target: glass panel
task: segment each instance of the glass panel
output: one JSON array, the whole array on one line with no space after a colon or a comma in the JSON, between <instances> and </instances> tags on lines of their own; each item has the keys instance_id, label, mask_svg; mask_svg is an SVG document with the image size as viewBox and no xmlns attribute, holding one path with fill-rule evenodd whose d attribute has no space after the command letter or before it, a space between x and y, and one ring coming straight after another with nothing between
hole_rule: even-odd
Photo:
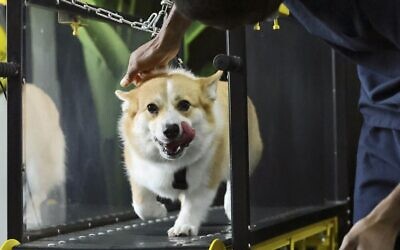
<instances>
[{"instance_id":1,"label":"glass panel","mask_svg":"<svg viewBox=\"0 0 400 250\"><path fill-rule=\"evenodd\" d=\"M27 22L26 63L27 83L24 87L23 105L24 109L24 159L26 172L24 191L25 221L28 230L41 228L119 212L132 211L130 204L130 189L122 165L122 155L120 142L117 132L117 123L120 113L120 102L115 96L114 92L119 86L119 81L125 72L130 53L137 46L150 38L147 33L136 31L127 26L116 25L89 19L81 18L77 36L73 36L70 24L58 24L56 11L30 5L27 9Z\"/></svg>"},{"instance_id":2,"label":"glass panel","mask_svg":"<svg viewBox=\"0 0 400 250\"><path fill-rule=\"evenodd\" d=\"M264 147L263 156L250 180L251 216L252 224L279 218L288 218L328 204L328 201L337 200L337 184L346 182L345 178L337 179L334 158L334 133L332 83L332 53L329 46L307 33L304 29L293 21L281 19L282 28L278 31L273 31L269 23L264 23L262 31L254 31L251 27L246 30L247 57L248 92L254 103L257 110Z\"/></svg>"},{"instance_id":3,"label":"glass panel","mask_svg":"<svg viewBox=\"0 0 400 250\"><path fill-rule=\"evenodd\" d=\"M129 186L122 165L122 154L117 131L117 122L120 112L120 102L114 94L125 71L130 52L149 38L148 34L132 30L126 26L119 26L94 20L81 18L81 26L78 30L78 36L73 36L71 26L57 23L57 11L30 6L27 13L26 72L28 84L24 88L24 161L26 170L24 192L25 221L28 231L124 211L132 211ZM262 158L250 179L251 219L253 224L273 218L287 218L317 206L326 205L326 201L335 199L335 175L333 155L333 108L331 88L331 50L317 39L312 38L294 23L281 20L283 29L276 33L266 27L261 34L249 29L247 33L248 91L257 110L260 130L264 146ZM198 67L195 73L207 75L211 67L193 61L188 63L191 68ZM197 52L205 50L205 42L193 45L198 47ZM217 204L222 204L223 194L217 197ZM192 53L190 59L197 54ZM212 57L205 59L210 62Z\"/></svg>"}]
</instances>

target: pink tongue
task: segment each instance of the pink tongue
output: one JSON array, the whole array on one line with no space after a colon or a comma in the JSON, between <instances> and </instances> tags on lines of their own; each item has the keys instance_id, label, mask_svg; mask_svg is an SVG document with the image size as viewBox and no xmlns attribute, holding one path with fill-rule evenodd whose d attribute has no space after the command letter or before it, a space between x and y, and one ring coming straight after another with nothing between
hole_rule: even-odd
<instances>
[{"instance_id":1,"label":"pink tongue","mask_svg":"<svg viewBox=\"0 0 400 250\"><path fill-rule=\"evenodd\" d=\"M168 151L172 152L176 152L179 146L183 147L187 147L192 140L194 139L195 135L195 131L188 123L184 122L182 122L181 125L183 132L182 130L182 134L180 138L166 145Z\"/></svg>"}]
</instances>

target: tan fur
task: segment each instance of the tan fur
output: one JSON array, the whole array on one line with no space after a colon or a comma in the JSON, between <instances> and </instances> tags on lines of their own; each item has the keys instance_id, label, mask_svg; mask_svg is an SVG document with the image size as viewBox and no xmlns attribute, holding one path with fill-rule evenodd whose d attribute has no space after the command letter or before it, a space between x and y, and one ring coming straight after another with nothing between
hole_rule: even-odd
<instances>
[{"instance_id":1,"label":"tan fur","mask_svg":"<svg viewBox=\"0 0 400 250\"><path fill-rule=\"evenodd\" d=\"M142 203L144 199L142 192L140 191L140 187L136 182L134 178L129 178L129 180L131 188L132 199L133 201L138 203ZM125 161L128 163L132 162L132 160L129 153L127 151L127 147L124 148L124 153ZM131 165L132 167L135 165Z\"/></svg>"},{"instance_id":2,"label":"tan fur","mask_svg":"<svg viewBox=\"0 0 400 250\"><path fill-rule=\"evenodd\" d=\"M219 145L217 150L214 155L213 166L211 170L209 186L211 187L218 187L219 185L225 178L230 169L225 167L229 166L229 154L225 153L229 151L229 112L228 83L220 81L218 84L218 96L217 98L226 115L224 119L225 126L226 128L221 135L216 141L215 143ZM250 98L248 98L248 124L249 156L250 174L251 174L262 156L263 144L260 135L256 110Z\"/></svg>"},{"instance_id":3,"label":"tan fur","mask_svg":"<svg viewBox=\"0 0 400 250\"><path fill-rule=\"evenodd\" d=\"M26 172L26 182L24 186L24 221L27 225L28 229L34 229L42 227L47 224L46 217L42 218L42 213L43 205L49 194L54 188L58 187L62 188L65 180L65 156L66 146L65 137L61 127L59 112L54 102L48 94L34 84L25 84L23 87L23 119L22 123L24 135L24 155L23 153Z\"/></svg>"}]
</instances>

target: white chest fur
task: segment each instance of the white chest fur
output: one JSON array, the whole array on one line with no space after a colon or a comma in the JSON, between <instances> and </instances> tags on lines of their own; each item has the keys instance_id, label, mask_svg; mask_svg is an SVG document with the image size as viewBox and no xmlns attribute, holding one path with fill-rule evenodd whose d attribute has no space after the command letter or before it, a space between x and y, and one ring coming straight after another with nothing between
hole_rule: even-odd
<instances>
[{"instance_id":1,"label":"white chest fur","mask_svg":"<svg viewBox=\"0 0 400 250\"><path fill-rule=\"evenodd\" d=\"M133 167L127 169L130 178L134 178L136 182L142 185L158 195L165 198L176 199L183 193L187 193L189 194L194 191L208 186L209 178L209 172L211 157L205 159L203 158L187 166L180 166L173 162L155 163L142 158L132 152L133 154L131 166ZM174 180L174 174L183 167L187 167L186 175L186 179L188 186L188 190L181 190L173 188L172 184Z\"/></svg>"}]
</instances>

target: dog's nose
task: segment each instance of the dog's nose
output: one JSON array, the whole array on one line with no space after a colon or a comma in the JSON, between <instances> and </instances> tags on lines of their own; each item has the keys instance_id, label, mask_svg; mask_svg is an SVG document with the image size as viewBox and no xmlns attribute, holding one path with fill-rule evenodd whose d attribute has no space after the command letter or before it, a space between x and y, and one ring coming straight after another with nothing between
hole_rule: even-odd
<instances>
[{"instance_id":1,"label":"dog's nose","mask_svg":"<svg viewBox=\"0 0 400 250\"><path fill-rule=\"evenodd\" d=\"M163 132L164 134L167 138L172 140L173 139L177 138L178 134L179 136L180 129L178 125L176 124L169 124L171 125L167 125L165 130Z\"/></svg>"}]
</instances>

